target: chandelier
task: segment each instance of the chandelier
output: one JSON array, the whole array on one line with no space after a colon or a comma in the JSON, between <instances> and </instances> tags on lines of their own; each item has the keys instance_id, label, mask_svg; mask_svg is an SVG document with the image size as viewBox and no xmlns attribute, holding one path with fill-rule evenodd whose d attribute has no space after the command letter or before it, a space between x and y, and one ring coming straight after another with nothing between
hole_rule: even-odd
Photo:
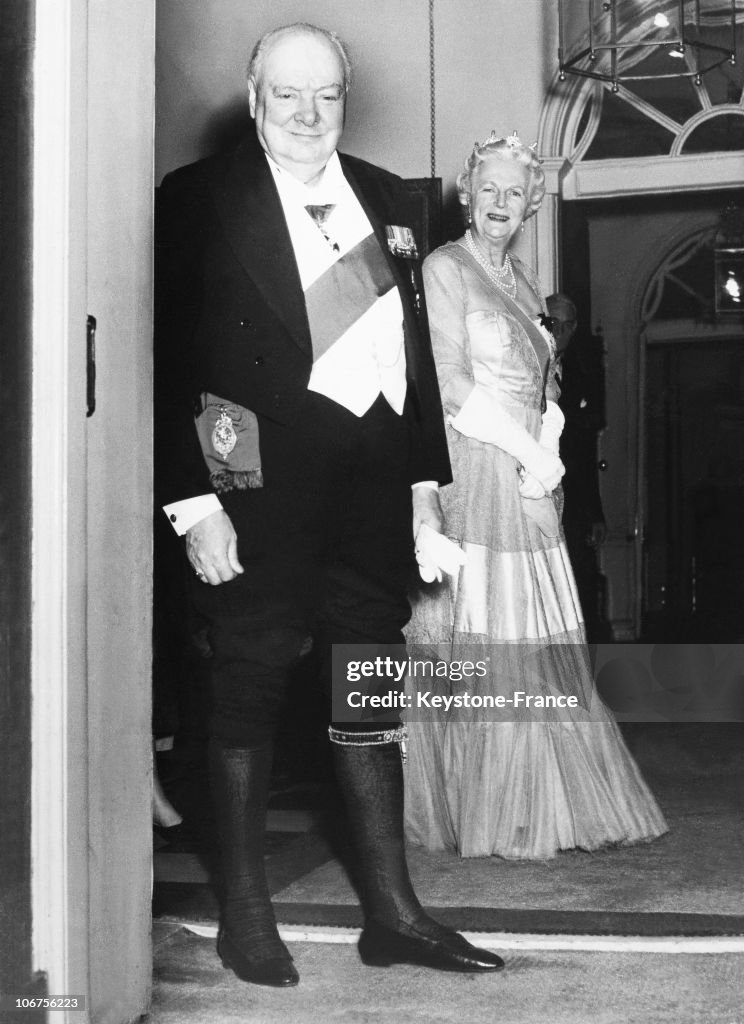
<instances>
[{"instance_id":1,"label":"chandelier","mask_svg":"<svg viewBox=\"0 0 744 1024\"><path fill-rule=\"evenodd\" d=\"M559 24L559 78L564 82L568 74L597 79L611 84L614 92L625 82L670 78L688 78L700 85L704 74L726 62L736 64L736 0L584 0L558 0Z\"/></svg>"}]
</instances>

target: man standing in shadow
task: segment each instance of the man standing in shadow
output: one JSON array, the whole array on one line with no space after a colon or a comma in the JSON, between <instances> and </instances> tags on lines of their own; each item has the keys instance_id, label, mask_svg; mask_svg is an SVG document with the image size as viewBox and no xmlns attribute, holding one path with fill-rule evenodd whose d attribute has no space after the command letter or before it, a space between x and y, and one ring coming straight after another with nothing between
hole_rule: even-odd
<instances>
[{"instance_id":1,"label":"man standing in shadow","mask_svg":"<svg viewBox=\"0 0 744 1024\"><path fill-rule=\"evenodd\" d=\"M604 367L601 339L578 331L577 307L566 294L556 293L547 297L546 304L553 328L560 364L559 370L561 394L559 403L566 419L560 442L560 455L566 470L562 483L564 494L563 524L567 546L578 589L589 641L599 642L611 639L604 608L605 581L599 569L598 552L605 539L606 529L599 487L597 451L598 434L605 427Z\"/></svg>"}]
</instances>

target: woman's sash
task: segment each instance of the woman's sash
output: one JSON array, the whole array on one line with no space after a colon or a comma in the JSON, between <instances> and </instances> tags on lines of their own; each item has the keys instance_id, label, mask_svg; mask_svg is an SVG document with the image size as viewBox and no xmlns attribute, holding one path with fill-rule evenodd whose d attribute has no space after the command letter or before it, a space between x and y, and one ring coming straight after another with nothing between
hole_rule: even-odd
<instances>
[{"instance_id":1,"label":"woman's sash","mask_svg":"<svg viewBox=\"0 0 744 1024\"><path fill-rule=\"evenodd\" d=\"M543 412L545 403L544 392L552 354L548 343L535 323L522 307L504 291L499 288L499 296L507 312L517 320L526 332L538 363L543 383ZM460 243L464 251L468 255L470 262L490 284L494 283L465 247Z\"/></svg>"},{"instance_id":2,"label":"woman's sash","mask_svg":"<svg viewBox=\"0 0 744 1024\"><path fill-rule=\"evenodd\" d=\"M533 320L517 302L505 293L501 293L501 298L507 311L516 319L525 330L538 362L543 382L543 393L545 388L551 357L551 351L548 343ZM543 412L545 402L543 397Z\"/></svg>"},{"instance_id":3,"label":"woman's sash","mask_svg":"<svg viewBox=\"0 0 744 1024\"><path fill-rule=\"evenodd\" d=\"M541 373L543 389L542 400L542 410L544 413L546 404L545 391L552 353L549 344L536 324L517 302L500 289L500 298L506 310L524 329L532 347ZM558 539L560 535L560 526L557 508L558 494L554 491L552 494L536 499L522 497L521 502L523 510L528 519L532 520L543 534L549 539ZM483 268L473 259L473 264L483 273Z\"/></svg>"}]
</instances>

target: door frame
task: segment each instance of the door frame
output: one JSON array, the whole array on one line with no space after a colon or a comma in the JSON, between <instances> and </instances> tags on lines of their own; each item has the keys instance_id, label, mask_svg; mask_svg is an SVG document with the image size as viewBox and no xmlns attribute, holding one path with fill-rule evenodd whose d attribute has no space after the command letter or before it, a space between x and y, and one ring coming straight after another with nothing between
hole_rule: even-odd
<instances>
[{"instance_id":1,"label":"door frame","mask_svg":"<svg viewBox=\"0 0 744 1024\"><path fill-rule=\"evenodd\" d=\"M133 0L112 7L101 0L34 0L36 31L34 61L32 407L26 414L32 433L32 820L31 825L33 966L46 974L49 994L86 996L86 1011L55 1011L55 1024L125 1024L148 1012L151 982L151 580L152 238L155 52L155 11L151 0ZM98 318L96 415L87 416L86 327L89 312Z\"/></svg>"},{"instance_id":2,"label":"door frame","mask_svg":"<svg viewBox=\"0 0 744 1024\"><path fill-rule=\"evenodd\" d=\"M35 0L33 191L32 439L32 779L32 877L33 965L47 974L47 992L88 996L88 891L87 727L85 501L86 451L84 409L85 362L79 327L85 320L86 294L85 252L87 159L86 90L87 5L85 0ZM59 1011L65 1021L81 1021L81 1016Z\"/></svg>"}]
</instances>

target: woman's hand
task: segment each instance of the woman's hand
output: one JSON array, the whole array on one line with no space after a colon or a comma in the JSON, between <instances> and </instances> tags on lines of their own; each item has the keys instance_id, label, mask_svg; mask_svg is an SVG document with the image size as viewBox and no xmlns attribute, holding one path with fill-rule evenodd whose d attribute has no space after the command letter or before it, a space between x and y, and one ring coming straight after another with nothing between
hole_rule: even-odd
<instances>
[{"instance_id":1,"label":"woman's hand","mask_svg":"<svg viewBox=\"0 0 744 1024\"><path fill-rule=\"evenodd\" d=\"M528 471L524 470L520 476L519 493L523 498L534 499L540 499L546 495L546 490L538 480Z\"/></svg>"},{"instance_id":2,"label":"woman's hand","mask_svg":"<svg viewBox=\"0 0 744 1024\"><path fill-rule=\"evenodd\" d=\"M557 454L540 445L536 445L523 460L524 467L542 486L547 493L551 493L558 485L565 472L565 467Z\"/></svg>"}]
</instances>

